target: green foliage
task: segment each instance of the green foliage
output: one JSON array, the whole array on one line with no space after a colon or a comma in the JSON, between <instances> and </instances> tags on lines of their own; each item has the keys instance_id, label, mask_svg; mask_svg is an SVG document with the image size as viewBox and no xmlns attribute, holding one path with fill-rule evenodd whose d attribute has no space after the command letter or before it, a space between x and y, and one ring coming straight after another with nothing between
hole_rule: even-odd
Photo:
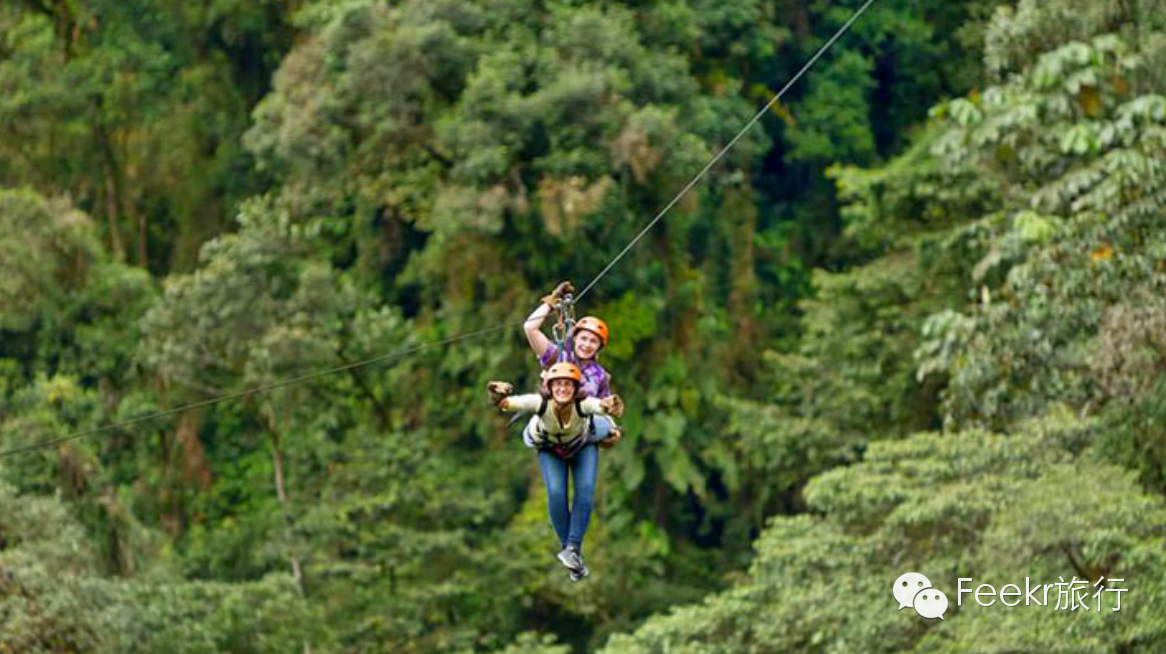
<instances>
[{"instance_id":1,"label":"green foliage","mask_svg":"<svg viewBox=\"0 0 1166 654\"><path fill-rule=\"evenodd\" d=\"M35 451L0 470L0 644L19 652L529 652L1156 651L1162 648L1164 475L1162 157L1166 112L1166 13L1149 3L1049 2L878 3L704 180L589 293L579 310L605 318L613 332L602 360L628 404L623 443L601 455L599 492L586 546L592 578L572 585L558 563L534 457L482 400L483 382L503 377L533 388L536 370L519 329L437 348L425 346L496 324L516 323L554 281L588 282L851 14L860 2L657 0L633 3L434 0L188 3L96 1L5 5L0 15L0 175L0 196L0 444L7 449L229 393L230 399ZM932 624L893 609L887 586L908 567L952 591L957 575L1002 585L1024 577L1127 577L1122 616L958 608Z\"/></svg>"},{"instance_id":2,"label":"green foliage","mask_svg":"<svg viewBox=\"0 0 1166 654\"><path fill-rule=\"evenodd\" d=\"M605 304L594 311L595 315L601 315L611 330L618 334L618 338L609 341L609 346L602 351L602 358L606 368L617 369L631 363L638 348L643 346L659 329L657 323L660 308L659 303L649 303L640 299L634 291L629 291L617 300Z\"/></svg>"},{"instance_id":3,"label":"green foliage","mask_svg":"<svg viewBox=\"0 0 1166 654\"><path fill-rule=\"evenodd\" d=\"M246 110L266 88L265 72L287 36L284 4L270 1L252 3L220 2L209 8L179 2L99 1L80 3L14 3L0 10L0 85L11 90L0 103L0 122L5 128L0 143L0 185L30 186L47 195L69 194L78 207L99 219L103 238L116 261L130 260L156 270L190 267L199 244L225 225L230 206L255 190L257 180L238 141L246 123Z\"/></svg>"},{"instance_id":4,"label":"green foliage","mask_svg":"<svg viewBox=\"0 0 1166 654\"><path fill-rule=\"evenodd\" d=\"M570 653L570 648L562 645L556 645L554 637L547 635L540 635L535 632L522 632L514 642L503 650L499 650L496 654L566 654Z\"/></svg>"},{"instance_id":5,"label":"green foliage","mask_svg":"<svg viewBox=\"0 0 1166 654\"><path fill-rule=\"evenodd\" d=\"M253 204L240 213L241 232L210 241L202 250L203 267L191 275L170 277L162 303L142 319L146 335L140 359L166 379L207 392L221 392L236 383L252 386L285 378L301 370L317 369L337 363L345 324L359 304L352 290L327 267L308 261L303 236L261 205Z\"/></svg>"},{"instance_id":6,"label":"green foliage","mask_svg":"<svg viewBox=\"0 0 1166 654\"><path fill-rule=\"evenodd\" d=\"M88 217L62 200L49 201L33 192L0 190L0 332L0 358L5 361L4 386L0 398L0 431L5 448L18 447L96 425L116 414L117 404L134 380L123 378L140 334L136 321L153 302L156 294L146 273L108 261ZM23 490L60 488L71 496L87 484L93 468L90 448L70 446L60 460L48 454L33 455L40 463L8 469L8 478Z\"/></svg>"},{"instance_id":7,"label":"green foliage","mask_svg":"<svg viewBox=\"0 0 1166 654\"><path fill-rule=\"evenodd\" d=\"M137 318L151 305L155 295L147 274L109 261L98 242L92 220L62 200L48 200L28 190L0 190L0 321L0 327L6 335L0 351L30 362L25 373L35 370L78 374L110 383L125 366L136 339L136 326L124 324L125 317Z\"/></svg>"},{"instance_id":8,"label":"green foliage","mask_svg":"<svg viewBox=\"0 0 1166 654\"><path fill-rule=\"evenodd\" d=\"M936 387L917 382L911 355L919 339L918 324L939 298L926 298L917 258L906 252L894 252L850 273L814 272L814 298L802 301L804 334L797 352L767 352L763 358L770 367L761 392L750 399L725 399L729 419L722 441L727 447L726 479L731 489L740 488L742 499L748 498L752 529L762 529L766 516L804 508L800 496L801 487L814 475L857 458L869 440L927 427L931 423Z\"/></svg>"},{"instance_id":9,"label":"green foliage","mask_svg":"<svg viewBox=\"0 0 1166 654\"><path fill-rule=\"evenodd\" d=\"M189 583L161 577L130 580L102 577L84 532L64 503L55 499L16 494L9 485L0 485L0 607L0 650L15 652L146 652L165 651L186 653L287 651L299 645L311 628L310 616L287 578L246 584Z\"/></svg>"},{"instance_id":10,"label":"green foliage","mask_svg":"<svg viewBox=\"0 0 1166 654\"><path fill-rule=\"evenodd\" d=\"M1001 10L987 32L988 66L1007 80L934 109L932 122L905 155L876 170L832 169L847 207L842 211L864 266L818 279L816 303L805 303L807 336L827 357L771 355L776 374L790 386L764 405L732 403L739 422L751 419L773 433L755 464L779 484L790 484L774 467L795 443L830 450L851 418L877 439L861 449L861 462L813 476L803 494L810 516L775 517L757 542L751 571L725 591L647 622L630 635L614 636L606 652L819 651L1155 651L1166 637L1155 615L1164 600L1163 588L1143 565L1157 566L1166 513L1161 497L1160 362L1161 274L1158 93L1145 62L1160 60L1160 39L1136 31L1162 25L1160 9L1138 26L1120 22L1128 5L1022 2L1016 12ZM904 570L921 570L952 598L958 576L1000 586L1030 576L1035 580L1119 578L1145 585L1137 607L1123 600L1121 620L1107 611L1067 614L1039 606L999 612L964 603L935 625L894 610L888 586ZM922 427L931 421L938 389L947 431L894 439L913 423L889 420L887 407L916 405ZM830 287L823 278L858 285L871 313L854 313L844 286ZM882 356L899 365L897 375L877 365ZM888 278L904 291L882 297Z\"/></svg>"},{"instance_id":11,"label":"green foliage","mask_svg":"<svg viewBox=\"0 0 1166 654\"><path fill-rule=\"evenodd\" d=\"M795 649L971 652L1021 646L1047 651L1117 651L1124 646L1153 651L1166 637L1160 622L1151 617L1161 610L1164 590L1156 576L1137 574L1142 565L1162 557L1156 543L1166 527L1166 504L1140 490L1127 472L1070 451L1093 438L1100 426L1059 414L1007 436L975 431L918 434L902 441L873 443L864 462L819 476L807 489L807 499L818 515L775 518L755 546L757 553L747 575L729 591L649 621L632 635L612 637L603 652L655 652L778 651ZM1121 614L1055 612L1052 607L1019 607L1011 611L984 609L965 597L963 606L956 606L957 576L1000 586L1030 577L1043 584L1074 576L1091 580L1125 578ZM950 606L945 622L927 626L911 611L896 613L890 590L899 573L919 570L949 596Z\"/></svg>"},{"instance_id":12,"label":"green foliage","mask_svg":"<svg viewBox=\"0 0 1166 654\"><path fill-rule=\"evenodd\" d=\"M1128 321L1128 307L1160 294L1165 279L1156 265L1164 246L1151 228L1162 211L1161 177L1154 155L1166 115L1156 111L1162 100L1154 93L1133 97L1122 76L1137 69L1136 59L1118 36L1102 35L1088 43L1072 42L1045 54L1031 71L1014 77L1008 85L986 89L983 95L984 117L978 123L953 127L935 150L952 169L975 164L983 174L1012 180L995 201L1000 210L949 238L940 248L948 252L967 235L978 234L972 278L979 299L958 336L934 323L933 338L959 344L941 348L925 343L921 351L925 370L944 370L952 378L946 403L948 421L993 424L1036 410L1051 399L1070 400L1086 411L1112 397L1099 387L1090 362L1104 324Z\"/></svg>"},{"instance_id":13,"label":"green foliage","mask_svg":"<svg viewBox=\"0 0 1166 654\"><path fill-rule=\"evenodd\" d=\"M792 146L789 155L793 160L827 162L841 160L860 164L870 163L875 153L874 136L869 122L870 116L868 96L875 83L870 76L872 63L855 52L846 52L816 77L812 89L805 99L807 108L799 114L798 122L790 126L789 137Z\"/></svg>"},{"instance_id":14,"label":"green foliage","mask_svg":"<svg viewBox=\"0 0 1166 654\"><path fill-rule=\"evenodd\" d=\"M51 203L29 191L2 191L0 195L0 232L6 236L0 243L3 267L0 271L0 316L4 316L3 328L9 331L24 331L41 322L56 323L67 295L83 287L100 251L90 222L87 217L62 202Z\"/></svg>"}]
</instances>

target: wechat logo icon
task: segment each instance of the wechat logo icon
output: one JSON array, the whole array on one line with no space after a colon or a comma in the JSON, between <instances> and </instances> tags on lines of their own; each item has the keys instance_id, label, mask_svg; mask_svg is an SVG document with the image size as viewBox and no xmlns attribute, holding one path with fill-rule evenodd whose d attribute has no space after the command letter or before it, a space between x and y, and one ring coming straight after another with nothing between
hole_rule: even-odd
<instances>
[{"instance_id":1,"label":"wechat logo icon","mask_svg":"<svg viewBox=\"0 0 1166 654\"><path fill-rule=\"evenodd\" d=\"M924 575L913 572L902 574L895 582L893 589L893 594L899 605L898 610L911 606L922 617L928 619L940 618L941 620L948 607L948 599L943 592L933 588L929 580Z\"/></svg>"}]
</instances>

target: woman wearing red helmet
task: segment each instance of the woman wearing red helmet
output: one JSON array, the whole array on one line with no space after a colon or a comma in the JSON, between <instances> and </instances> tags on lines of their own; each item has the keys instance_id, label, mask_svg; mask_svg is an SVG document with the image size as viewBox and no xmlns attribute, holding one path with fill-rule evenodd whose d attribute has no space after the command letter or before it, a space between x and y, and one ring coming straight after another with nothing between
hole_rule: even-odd
<instances>
[{"instance_id":1,"label":"woman wearing red helmet","mask_svg":"<svg viewBox=\"0 0 1166 654\"><path fill-rule=\"evenodd\" d=\"M586 397L582 390L583 374L574 363L560 362L545 371L539 393L514 396L512 385L505 382L491 382L488 386L491 398L504 411L525 411L534 413L531 425L524 434L527 445L538 449L539 463L547 493L549 515L561 547L557 557L570 571L572 581L578 581L589 574L581 555L582 544L589 522L593 504L598 461L596 445L588 442L589 418L622 414L623 404L618 395L610 395L604 398ZM568 502L568 476L574 479L574 503Z\"/></svg>"}]
</instances>

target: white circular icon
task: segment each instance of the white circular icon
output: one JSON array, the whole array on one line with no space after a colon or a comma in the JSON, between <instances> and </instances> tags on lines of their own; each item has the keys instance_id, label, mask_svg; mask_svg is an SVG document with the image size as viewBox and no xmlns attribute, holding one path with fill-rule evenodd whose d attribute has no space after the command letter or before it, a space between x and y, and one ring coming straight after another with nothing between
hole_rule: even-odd
<instances>
[{"instance_id":1,"label":"white circular icon","mask_svg":"<svg viewBox=\"0 0 1166 654\"><path fill-rule=\"evenodd\" d=\"M913 599L913 606L917 613L924 618L931 619L938 618L942 619L948 607L948 599L943 592L933 588L928 588L919 591Z\"/></svg>"},{"instance_id":2,"label":"white circular icon","mask_svg":"<svg viewBox=\"0 0 1166 654\"><path fill-rule=\"evenodd\" d=\"M927 588L931 588L931 582L923 575L918 573L910 572L902 575L895 581L893 589L893 594L899 605L899 611L903 608L912 606L912 600L919 591Z\"/></svg>"}]
</instances>

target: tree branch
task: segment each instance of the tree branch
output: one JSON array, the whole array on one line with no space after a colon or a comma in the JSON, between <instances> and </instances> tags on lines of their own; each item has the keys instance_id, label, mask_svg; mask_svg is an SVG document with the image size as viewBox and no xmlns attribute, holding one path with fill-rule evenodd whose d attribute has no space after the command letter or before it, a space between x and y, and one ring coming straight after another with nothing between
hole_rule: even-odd
<instances>
[{"instance_id":1,"label":"tree branch","mask_svg":"<svg viewBox=\"0 0 1166 654\"><path fill-rule=\"evenodd\" d=\"M1092 578L1083 567L1074 554L1071 546L1063 545L1061 550L1065 553L1074 569L1081 578L1087 580Z\"/></svg>"}]
</instances>

